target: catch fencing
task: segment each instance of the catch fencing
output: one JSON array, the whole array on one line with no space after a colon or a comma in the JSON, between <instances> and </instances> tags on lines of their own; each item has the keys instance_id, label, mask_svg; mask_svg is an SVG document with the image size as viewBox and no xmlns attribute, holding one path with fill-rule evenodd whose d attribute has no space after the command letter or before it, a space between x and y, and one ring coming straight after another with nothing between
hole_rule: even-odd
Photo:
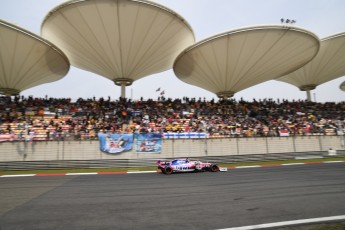
<instances>
[{"instance_id":1,"label":"catch fencing","mask_svg":"<svg viewBox=\"0 0 345 230\"><path fill-rule=\"evenodd\" d=\"M202 139L178 139L162 140L162 153L137 153L135 145L131 151L113 154L103 153L99 147L99 142L94 140L76 141L40 141L28 142L22 141L4 142L0 143L0 170L31 169L62 168L98 168L123 167L154 166L155 160L162 159L170 159L183 157L196 158L203 160L213 161L217 163L232 163L241 161L272 160L292 159L301 158L324 157L328 155L328 149L337 150L337 157L345 155L344 136L297 136L295 137L238 138Z\"/></svg>"}]
</instances>

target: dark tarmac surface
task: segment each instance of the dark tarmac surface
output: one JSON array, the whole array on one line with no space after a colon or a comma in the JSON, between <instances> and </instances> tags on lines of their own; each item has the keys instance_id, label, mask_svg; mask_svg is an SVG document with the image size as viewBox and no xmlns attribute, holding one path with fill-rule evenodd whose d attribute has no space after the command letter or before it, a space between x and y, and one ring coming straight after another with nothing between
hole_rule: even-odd
<instances>
[{"instance_id":1,"label":"dark tarmac surface","mask_svg":"<svg viewBox=\"0 0 345 230\"><path fill-rule=\"evenodd\" d=\"M71 176L39 177L0 178L0 230L17 229L33 230L44 229L56 230L61 229L176 229L219 229L268 223L314 218L345 215L345 163L340 163L327 164L237 169L215 173L188 173L165 175L158 173L115 175L93 175Z\"/></svg>"}]
</instances>

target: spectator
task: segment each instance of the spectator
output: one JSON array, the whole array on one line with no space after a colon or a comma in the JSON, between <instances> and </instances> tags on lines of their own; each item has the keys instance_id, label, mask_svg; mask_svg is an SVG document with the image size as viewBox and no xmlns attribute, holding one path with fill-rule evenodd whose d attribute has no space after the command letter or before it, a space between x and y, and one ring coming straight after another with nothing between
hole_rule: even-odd
<instances>
[{"instance_id":1,"label":"spectator","mask_svg":"<svg viewBox=\"0 0 345 230\"><path fill-rule=\"evenodd\" d=\"M20 140L20 133L33 128L49 141L52 133L52 140L66 140L67 136L73 134L78 138L91 139L97 138L97 134L103 130L110 132L140 133L165 132L207 132L210 136L223 137L251 137L280 136L280 130L288 130L289 135L336 135L339 123L344 127L345 113L345 103L320 103L305 101L294 101L280 100L276 102L272 99L256 100L249 102L242 99L238 101L234 99L217 101L184 97L183 100L160 97L158 101L150 100L133 101L122 98L113 101L100 98L84 99L80 98L74 102L67 98L35 98L31 97L21 97L0 97L0 133L16 133ZM47 109L55 112L56 116L37 116L38 112Z\"/></svg>"}]
</instances>

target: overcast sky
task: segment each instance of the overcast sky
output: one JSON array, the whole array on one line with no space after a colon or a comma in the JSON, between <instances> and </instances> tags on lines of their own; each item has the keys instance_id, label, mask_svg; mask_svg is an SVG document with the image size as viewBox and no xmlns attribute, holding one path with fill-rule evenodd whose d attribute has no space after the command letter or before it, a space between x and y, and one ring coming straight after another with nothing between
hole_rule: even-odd
<instances>
[{"instance_id":1,"label":"overcast sky","mask_svg":"<svg viewBox=\"0 0 345 230\"><path fill-rule=\"evenodd\" d=\"M265 24L280 24L280 18L294 19L298 22L294 25L315 33L321 39L337 33L345 32L345 0L340 0L155 0L159 3L175 11L188 21L194 31L197 42L213 35L242 27ZM69 98L76 99L80 97L84 98L101 97L116 99L120 96L120 87L114 85L112 81L98 75L72 67L63 79L56 82L42 85L24 91L20 94L25 96L44 97ZM217 99L216 95L200 88L186 84L178 79L171 69L154 75L148 76L135 82L126 89L126 96L135 100L141 97L156 99L160 94L155 90L159 88L165 91L165 97L175 98L190 97L213 99ZM61 0L0 0L0 18L40 35L40 27L43 19L51 9L65 1ZM293 100L306 99L306 93L301 91L295 86L285 83L271 80L243 90L235 94L234 98L238 99L243 98L249 101L268 98ZM336 102L345 101L345 92L341 91L339 86L345 80L345 76L321 85L311 92L312 100L319 102Z\"/></svg>"}]
</instances>

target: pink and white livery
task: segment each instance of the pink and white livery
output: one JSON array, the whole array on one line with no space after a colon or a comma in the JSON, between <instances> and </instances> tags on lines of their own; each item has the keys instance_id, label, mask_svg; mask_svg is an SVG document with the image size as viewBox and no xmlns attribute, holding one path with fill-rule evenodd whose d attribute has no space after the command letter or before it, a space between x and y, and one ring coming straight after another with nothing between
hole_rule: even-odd
<instances>
[{"instance_id":1,"label":"pink and white livery","mask_svg":"<svg viewBox=\"0 0 345 230\"><path fill-rule=\"evenodd\" d=\"M191 160L187 159L175 159L171 161L163 161L159 160L157 161L158 167L164 174L169 175L173 173L174 172L191 172L204 171L217 172L220 170L218 165L211 163L204 163L200 161L195 160Z\"/></svg>"}]
</instances>

